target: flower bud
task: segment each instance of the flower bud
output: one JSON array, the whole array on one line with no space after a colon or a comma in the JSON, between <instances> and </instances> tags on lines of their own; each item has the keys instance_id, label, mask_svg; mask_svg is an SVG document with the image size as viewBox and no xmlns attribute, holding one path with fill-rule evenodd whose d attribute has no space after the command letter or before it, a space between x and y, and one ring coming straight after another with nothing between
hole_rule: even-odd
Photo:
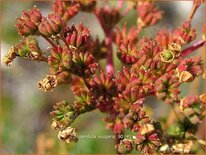
<instances>
[{"instance_id":1,"label":"flower bud","mask_svg":"<svg viewBox=\"0 0 206 155\"><path fill-rule=\"evenodd\" d=\"M138 39L138 37L140 30L136 27L135 26L129 29L128 33L127 30L126 24L124 24L122 29L121 30L118 28L117 27L113 33L113 38L114 42L118 45L116 46L120 46L122 42L124 43L131 42L132 44L136 44Z\"/></svg>"},{"instance_id":2,"label":"flower bud","mask_svg":"<svg viewBox=\"0 0 206 155\"><path fill-rule=\"evenodd\" d=\"M159 21L162 17L163 12L158 10L156 7L154 7L153 3L149 2L141 2L143 3L138 3L137 9L138 17L137 24L141 26L141 27L145 27L148 26L153 25Z\"/></svg>"},{"instance_id":3,"label":"flower bud","mask_svg":"<svg viewBox=\"0 0 206 155\"><path fill-rule=\"evenodd\" d=\"M130 69L126 67L122 67L124 68L119 72L117 74L116 80L116 84L118 88L118 91L122 92L123 91L127 88L126 87L130 81L131 76Z\"/></svg>"},{"instance_id":4,"label":"flower bud","mask_svg":"<svg viewBox=\"0 0 206 155\"><path fill-rule=\"evenodd\" d=\"M130 42L123 43L125 42L123 42L120 46L117 52L117 55L122 62L126 64L133 64L137 61L138 51L136 45L137 44L133 44Z\"/></svg>"},{"instance_id":5,"label":"flower bud","mask_svg":"<svg viewBox=\"0 0 206 155\"><path fill-rule=\"evenodd\" d=\"M67 128L61 131L60 130L58 136L59 140L65 141L66 143L77 142L78 140L76 132L76 129L75 129L71 127L67 127Z\"/></svg>"},{"instance_id":6,"label":"flower bud","mask_svg":"<svg viewBox=\"0 0 206 155\"><path fill-rule=\"evenodd\" d=\"M17 18L17 22L16 27L18 31L18 33L22 36L26 36L33 35L37 32L38 28L37 26L41 20L42 18L42 16L38 8L36 7L35 7L31 10L26 12L24 11L21 18Z\"/></svg>"},{"instance_id":7,"label":"flower bud","mask_svg":"<svg viewBox=\"0 0 206 155\"><path fill-rule=\"evenodd\" d=\"M152 153L156 151L154 150L158 150L157 149L161 144L160 139L159 139L157 134L155 133L151 133L149 134L144 135L138 134L136 135L136 139L134 140L134 144L136 144L136 149L141 152L144 153Z\"/></svg>"},{"instance_id":8,"label":"flower bud","mask_svg":"<svg viewBox=\"0 0 206 155\"><path fill-rule=\"evenodd\" d=\"M81 23L82 24L79 24L77 28L76 28L73 24L71 28L67 28L64 32L64 35L67 43L72 47L76 49L77 47L77 49L81 48L87 44L90 38L90 33L88 28L86 27Z\"/></svg>"},{"instance_id":9,"label":"flower bud","mask_svg":"<svg viewBox=\"0 0 206 155\"><path fill-rule=\"evenodd\" d=\"M62 16L63 21L67 22L65 21L67 21L76 15L79 11L79 9L80 5L77 3L70 1L66 1L56 0L55 3L54 3L52 8L55 13L57 13L61 18Z\"/></svg>"},{"instance_id":10,"label":"flower bud","mask_svg":"<svg viewBox=\"0 0 206 155\"><path fill-rule=\"evenodd\" d=\"M64 47L58 46L56 50L56 48L52 48L51 50L51 54L48 58L48 63L51 67L51 70L55 73L65 71L69 71L71 63L72 57L71 51L65 46Z\"/></svg>"},{"instance_id":11,"label":"flower bud","mask_svg":"<svg viewBox=\"0 0 206 155\"><path fill-rule=\"evenodd\" d=\"M51 13L49 14L47 20L45 17L42 21L38 26L39 32L46 36L51 37L52 35L56 35L60 33L62 29L64 23L63 22L59 15L58 15L55 13Z\"/></svg>"},{"instance_id":12,"label":"flower bud","mask_svg":"<svg viewBox=\"0 0 206 155\"><path fill-rule=\"evenodd\" d=\"M79 53L75 52L77 53L73 53L73 57L71 62L71 66L70 66L69 70L71 73L81 77L89 77L93 74L94 74L98 65L97 64L95 61L93 56L88 52L83 53Z\"/></svg>"},{"instance_id":13,"label":"flower bud","mask_svg":"<svg viewBox=\"0 0 206 155\"><path fill-rule=\"evenodd\" d=\"M124 139L120 141L120 143L115 146L116 149L118 153L122 154L126 154L130 153L133 149L133 144L131 140L127 139Z\"/></svg>"},{"instance_id":14,"label":"flower bud","mask_svg":"<svg viewBox=\"0 0 206 155\"><path fill-rule=\"evenodd\" d=\"M157 34L155 40L156 38L156 40L162 47L167 48L169 44L173 41L173 37L172 33L164 29L160 30Z\"/></svg>"},{"instance_id":15,"label":"flower bud","mask_svg":"<svg viewBox=\"0 0 206 155\"><path fill-rule=\"evenodd\" d=\"M70 104L64 101L56 103L53 107L54 107L54 110L50 113L52 116L54 121L53 122L51 127L54 129L59 129L61 130L66 128L76 119L77 115L78 114L74 111L74 107Z\"/></svg>"},{"instance_id":16,"label":"flower bud","mask_svg":"<svg viewBox=\"0 0 206 155\"><path fill-rule=\"evenodd\" d=\"M111 31L112 28L118 23L122 16L121 15L119 8L111 8L107 5L105 5L105 6L101 8L97 8L95 11L95 13L99 20L104 30L105 29L107 31Z\"/></svg>"},{"instance_id":17,"label":"flower bud","mask_svg":"<svg viewBox=\"0 0 206 155\"><path fill-rule=\"evenodd\" d=\"M30 18L33 23L39 23L41 21L42 17L42 15L39 10L35 5L34 7L30 12Z\"/></svg>"},{"instance_id":18,"label":"flower bud","mask_svg":"<svg viewBox=\"0 0 206 155\"><path fill-rule=\"evenodd\" d=\"M179 87L180 83L179 83L178 79L174 73L175 72L170 72L170 74L166 74L159 78L155 83L155 89L157 98L162 99L165 103L170 104L174 102L177 102L178 100L178 96L180 92Z\"/></svg>"},{"instance_id":19,"label":"flower bud","mask_svg":"<svg viewBox=\"0 0 206 155\"><path fill-rule=\"evenodd\" d=\"M184 22L182 26L174 32L178 37L179 35L179 40L180 40L182 44L186 44L191 42L192 41L196 38L196 33L195 29L192 29L191 26L191 21L188 21Z\"/></svg>"}]
</instances>

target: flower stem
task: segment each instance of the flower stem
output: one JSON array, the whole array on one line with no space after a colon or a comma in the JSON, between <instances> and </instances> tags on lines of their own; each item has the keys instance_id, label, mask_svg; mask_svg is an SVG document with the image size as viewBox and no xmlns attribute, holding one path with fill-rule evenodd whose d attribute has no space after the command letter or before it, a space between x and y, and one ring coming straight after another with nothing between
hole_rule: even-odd
<instances>
[{"instance_id":1,"label":"flower stem","mask_svg":"<svg viewBox=\"0 0 206 155\"><path fill-rule=\"evenodd\" d=\"M201 41L200 41L196 43L195 43L191 46L183 50L180 56L182 57L186 56L191 53L197 49L201 47L205 44L205 40Z\"/></svg>"},{"instance_id":2,"label":"flower stem","mask_svg":"<svg viewBox=\"0 0 206 155\"><path fill-rule=\"evenodd\" d=\"M100 24L105 34L105 42L107 50L106 63L106 69L107 73L109 73L113 75L114 73L114 69L113 56L112 41L112 29L110 29L106 28L102 22L99 17L96 13L96 12L94 13Z\"/></svg>"},{"instance_id":3,"label":"flower stem","mask_svg":"<svg viewBox=\"0 0 206 155\"><path fill-rule=\"evenodd\" d=\"M41 34L42 37L48 42L53 46L51 47L57 48L57 47L52 40L51 40L47 37L45 35Z\"/></svg>"},{"instance_id":4,"label":"flower stem","mask_svg":"<svg viewBox=\"0 0 206 155\"><path fill-rule=\"evenodd\" d=\"M195 2L194 3L192 9L188 17L188 21L191 21L195 13L200 5L199 3Z\"/></svg>"},{"instance_id":5,"label":"flower stem","mask_svg":"<svg viewBox=\"0 0 206 155\"><path fill-rule=\"evenodd\" d=\"M113 55L112 42L112 38L111 33L106 33L106 37L105 42L107 49L106 65L106 69L107 73L109 73L113 75L114 74L114 70Z\"/></svg>"}]
</instances>

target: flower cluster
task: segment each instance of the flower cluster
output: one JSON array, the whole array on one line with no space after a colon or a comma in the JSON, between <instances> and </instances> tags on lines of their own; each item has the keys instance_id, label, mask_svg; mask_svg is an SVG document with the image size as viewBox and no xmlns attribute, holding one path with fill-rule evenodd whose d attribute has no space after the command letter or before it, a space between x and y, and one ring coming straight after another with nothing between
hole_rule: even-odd
<instances>
[{"instance_id":1,"label":"flower cluster","mask_svg":"<svg viewBox=\"0 0 206 155\"><path fill-rule=\"evenodd\" d=\"M194 56L188 57L184 57L205 44L205 40L186 48L184 47L196 39L196 31L191 24L192 18L199 5L201 4L200 0L196 0L193 5L193 8L187 20L177 28L173 30L162 29L152 38L139 35L143 29L155 24L163 17L163 11L159 10L152 1L133 1L125 3L123 0L119 0L117 8L107 3L103 6L96 5L98 1L82 0L78 0L66 1L56 0L53 5L53 12L44 17L41 12L36 6L32 9L28 11L23 11L22 17L18 18L16 26L18 33L22 36L22 40L17 44L11 47L8 53L4 58L4 62L8 67L17 56L31 61L46 62L49 67L49 72L43 79L38 82L39 89L43 92L53 91L58 86L64 84L66 85L71 84L71 90L74 95L75 101L70 103L63 101L56 103L51 114L53 119L52 128L58 130L58 138L68 143L77 142L78 138L75 128L70 127L79 115L97 109L101 112L108 114L105 118L106 127L111 129L116 138L115 148L117 152L123 154L131 152L134 148L142 153L190 153L193 145L196 141L195 136L198 127L205 115L204 103L206 102L205 94L200 96L197 95L184 97L180 97L180 86L186 82L191 82L197 77L203 74L203 66L202 59ZM164 128L167 124L161 120L153 121L151 115L148 114L145 105L147 96L153 96L171 106L175 112L177 120L168 129ZM70 25L66 23L82 11L86 11L94 14L103 30L105 38L101 39L97 36L95 39L91 34L91 27L86 27L83 23ZM137 24L128 29L126 23L121 27L118 22L132 9L137 12ZM48 48L48 53L42 51L36 37L42 37L50 44ZM113 59L115 53L122 67L116 74ZM132 134L132 138L124 137L124 131L130 130ZM103 66L104 62L99 60L106 58L106 66L104 70ZM118 138L121 134L124 138ZM177 108L180 113L176 112ZM181 113L181 117L177 116Z\"/></svg>"}]
</instances>

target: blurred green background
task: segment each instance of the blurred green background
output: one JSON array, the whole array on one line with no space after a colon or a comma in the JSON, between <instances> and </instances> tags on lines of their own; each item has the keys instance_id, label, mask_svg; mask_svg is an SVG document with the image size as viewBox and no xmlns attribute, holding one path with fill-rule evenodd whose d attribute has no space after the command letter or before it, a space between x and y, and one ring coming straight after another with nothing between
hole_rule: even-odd
<instances>
[{"instance_id":1,"label":"blurred green background","mask_svg":"<svg viewBox=\"0 0 206 155\"><path fill-rule=\"evenodd\" d=\"M77 128L78 134L81 136L88 136L88 138L81 138L77 144L67 144L58 140L57 136L57 132L50 129L51 119L49 113L56 102L66 100L69 102L73 102L73 97L69 88L69 86L61 86L54 90L53 92L43 93L38 90L37 81L41 80L48 72L48 68L46 64L42 63L31 62L21 59L16 59L10 68L2 64L2 87L1 91L2 115L1 114L2 126L2 146L0 153L14 153L18 154L31 153L70 153L99 154L97 153L110 154L115 153L114 146L114 139L104 137L113 133L109 130L105 129L105 125L101 117L98 118L90 117L91 113L86 114L76 120L73 126ZM37 5L45 16L51 9L51 2L14 1L3 1L1 7L1 25L1 39L1 60L8 50L13 44L18 43L20 38L14 26L16 21L15 18L21 16L21 11L26 10L36 5ZM173 29L181 25L186 18L192 6L192 1L177 2L157 2L157 6L165 12L164 15L163 20L156 25L146 29L141 32L140 36L153 36L162 28ZM93 37L99 36L100 39L103 39L104 35L102 30L94 15L89 13L80 12L76 17L69 21L69 25L82 22L90 28ZM157 119L158 118L166 119L170 109L167 105L157 101L155 98L151 97L146 100L146 105L149 111L154 110L151 114ZM203 93L204 89L203 80L198 78L190 84L183 85L181 96L196 93ZM205 18L204 15L204 6L201 6L194 18L193 25L199 34L197 40L201 38L202 26ZM125 21L129 24L126 25L129 27L136 24L136 18L137 16L135 11L130 11L121 21L118 26L122 26ZM43 51L47 51L48 44L43 40L39 38L40 45ZM204 123L200 128L198 135L199 137L204 139ZM200 48L195 54L204 58L204 49ZM116 70L121 68L119 60L115 59ZM111 1L111 5L116 5L116 1ZM102 0L99 5L105 5ZM100 114L99 111L95 111L95 114ZM103 138L92 138L95 136ZM201 149L197 151L201 153Z\"/></svg>"}]
</instances>

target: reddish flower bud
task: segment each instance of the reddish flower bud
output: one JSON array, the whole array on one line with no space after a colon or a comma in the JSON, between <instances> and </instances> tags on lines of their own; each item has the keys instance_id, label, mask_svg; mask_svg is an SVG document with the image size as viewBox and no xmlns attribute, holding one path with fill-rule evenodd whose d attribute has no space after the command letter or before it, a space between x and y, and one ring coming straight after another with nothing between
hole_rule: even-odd
<instances>
[{"instance_id":1,"label":"reddish flower bud","mask_svg":"<svg viewBox=\"0 0 206 155\"><path fill-rule=\"evenodd\" d=\"M118 49L117 54L117 55L122 62L126 64L133 64L137 61L138 53L137 47L134 43L133 45L130 41L126 42L122 42L122 43Z\"/></svg>"},{"instance_id":2,"label":"reddish flower bud","mask_svg":"<svg viewBox=\"0 0 206 155\"><path fill-rule=\"evenodd\" d=\"M40 32L41 33L46 36L51 37L53 35L59 34L61 31L64 24L60 17L61 16L56 15L58 14L52 13L48 15L48 19L44 18L40 24L39 23L38 28Z\"/></svg>"},{"instance_id":3,"label":"reddish flower bud","mask_svg":"<svg viewBox=\"0 0 206 155\"><path fill-rule=\"evenodd\" d=\"M86 91L82 90L84 91L81 91L79 90L75 92L75 97L76 101L74 101L74 107L75 111L77 111L80 115L80 113L84 113L88 111L90 111L95 108L95 102L94 102L92 94L90 92Z\"/></svg>"},{"instance_id":4,"label":"reddish flower bud","mask_svg":"<svg viewBox=\"0 0 206 155\"><path fill-rule=\"evenodd\" d=\"M35 6L32 10L25 12L27 11L24 11L21 18L17 18L18 23L17 21L16 27L18 31L19 34L23 36L27 36L35 34L38 29L37 25L38 25L42 18L42 16L38 8L36 7Z\"/></svg>"},{"instance_id":5,"label":"reddish flower bud","mask_svg":"<svg viewBox=\"0 0 206 155\"><path fill-rule=\"evenodd\" d=\"M126 87L130 81L131 75L129 68L125 67L123 67L123 69L119 72L118 73L116 79L116 84L118 88L118 91L122 92L123 91L127 88Z\"/></svg>"},{"instance_id":6,"label":"reddish flower bud","mask_svg":"<svg viewBox=\"0 0 206 155\"><path fill-rule=\"evenodd\" d=\"M30 18L33 23L37 23L41 22L42 16L42 15L37 7L34 7L30 12Z\"/></svg>"},{"instance_id":7,"label":"reddish flower bud","mask_svg":"<svg viewBox=\"0 0 206 155\"><path fill-rule=\"evenodd\" d=\"M113 38L114 42L118 45L116 46L120 46L122 42L126 43L127 42L131 42L132 44L136 44L138 39L139 32L140 30L136 27L134 27L130 28L128 32L127 31L126 24L124 24L123 28L121 30L118 28L116 28L113 35Z\"/></svg>"},{"instance_id":8,"label":"reddish flower bud","mask_svg":"<svg viewBox=\"0 0 206 155\"><path fill-rule=\"evenodd\" d=\"M175 72L172 72L168 73L159 78L155 83L155 87L156 95L159 99L162 99L165 103L170 104L178 101L178 96L180 92L179 87L180 84L178 79L174 73Z\"/></svg>"},{"instance_id":9,"label":"reddish flower bud","mask_svg":"<svg viewBox=\"0 0 206 155\"><path fill-rule=\"evenodd\" d=\"M56 50L56 48L52 48L51 50L51 54L48 58L48 63L51 67L51 70L56 73L57 72L68 71L70 67L71 63L72 55L70 51L67 47L64 47L58 46Z\"/></svg>"},{"instance_id":10,"label":"reddish flower bud","mask_svg":"<svg viewBox=\"0 0 206 155\"><path fill-rule=\"evenodd\" d=\"M170 32L164 29L162 30L161 30L157 33L156 38L155 38L158 43L163 47L167 48L169 44L169 43L173 42L173 34Z\"/></svg>"},{"instance_id":11,"label":"reddish flower bud","mask_svg":"<svg viewBox=\"0 0 206 155\"><path fill-rule=\"evenodd\" d=\"M185 21L187 22L184 22L182 26L174 32L178 37L179 35L179 40L180 40L182 44L186 44L192 41L196 38L196 33L195 29L192 29L191 26L191 22L189 21Z\"/></svg>"},{"instance_id":12,"label":"reddish flower bud","mask_svg":"<svg viewBox=\"0 0 206 155\"><path fill-rule=\"evenodd\" d=\"M114 79L114 77L110 74L106 74L102 71L100 74L100 76L94 76L93 79L92 78L90 82L91 88L92 90L96 97L97 95L98 97L102 95L103 96L107 97L114 96L114 95L116 92L116 85Z\"/></svg>"},{"instance_id":13,"label":"reddish flower bud","mask_svg":"<svg viewBox=\"0 0 206 155\"><path fill-rule=\"evenodd\" d=\"M139 3L137 7L138 19L137 23L142 27L144 27L148 26L153 25L159 21L162 17L163 12L158 10L156 7L154 7L153 3L149 2L141 2L143 3Z\"/></svg>"},{"instance_id":14,"label":"reddish flower bud","mask_svg":"<svg viewBox=\"0 0 206 155\"><path fill-rule=\"evenodd\" d=\"M76 15L79 11L79 9L80 5L77 3L70 1L66 1L56 0L54 4L53 5L53 11L59 15L61 18L62 16L63 21L67 22L65 21L67 21Z\"/></svg>"},{"instance_id":15,"label":"reddish flower bud","mask_svg":"<svg viewBox=\"0 0 206 155\"><path fill-rule=\"evenodd\" d=\"M71 53L73 54L72 57L71 65L69 69L70 72L78 76L83 77L89 77L93 74L94 74L98 65L95 61L93 56L88 52L84 52L86 53Z\"/></svg>"},{"instance_id":16,"label":"reddish flower bud","mask_svg":"<svg viewBox=\"0 0 206 155\"><path fill-rule=\"evenodd\" d=\"M89 29L82 24L79 24L77 28L76 28L73 24L71 28L67 28L64 32L64 37L66 38L66 42L73 48L79 48L77 49L84 47L82 46L86 46L86 42L87 44L90 38L90 34Z\"/></svg>"},{"instance_id":17,"label":"reddish flower bud","mask_svg":"<svg viewBox=\"0 0 206 155\"><path fill-rule=\"evenodd\" d=\"M157 134L155 133L151 133L149 134L144 135L138 134L136 135L136 139L134 140L134 144L136 144L136 149L141 152L144 153L151 153L156 151L154 150L158 150L157 149L161 144L160 139L159 139Z\"/></svg>"},{"instance_id":18,"label":"reddish flower bud","mask_svg":"<svg viewBox=\"0 0 206 155\"><path fill-rule=\"evenodd\" d=\"M103 29L105 29L107 31L111 31L112 28L118 23L121 18L120 10L117 8L111 8L107 5L101 8L97 8L95 11L95 13L99 20L101 25L102 25Z\"/></svg>"}]
</instances>

